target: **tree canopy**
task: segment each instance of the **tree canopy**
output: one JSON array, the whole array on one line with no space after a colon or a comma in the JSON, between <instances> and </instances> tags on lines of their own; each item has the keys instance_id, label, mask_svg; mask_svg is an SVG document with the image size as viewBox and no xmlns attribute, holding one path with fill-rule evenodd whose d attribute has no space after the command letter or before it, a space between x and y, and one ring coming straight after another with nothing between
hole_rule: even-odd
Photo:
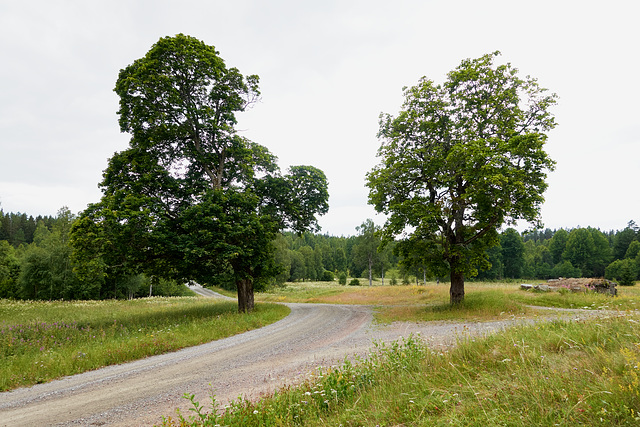
<instances>
[{"instance_id":1,"label":"tree canopy","mask_svg":"<svg viewBox=\"0 0 640 427\"><path fill-rule=\"evenodd\" d=\"M517 70L510 65L493 65L499 51L476 59L466 59L454 70L449 73L444 84L437 84L425 77L421 78L416 86L404 89L404 103L398 116L381 115L379 137L383 141L377 153L382 162L368 173L369 201L377 211L388 215L383 231L386 241L399 236L403 241L398 244L400 252L417 254L435 275L451 274L450 302L457 303L464 299L464 276L476 274L478 266L486 267L485 249L497 243L497 229L504 224L510 225L521 219L539 226L539 210L546 187L546 172L554 168L554 163L543 149L547 138L546 133L556 125L549 108L555 103L556 95L547 93L532 77L520 78Z\"/></svg>"},{"instance_id":2,"label":"tree canopy","mask_svg":"<svg viewBox=\"0 0 640 427\"><path fill-rule=\"evenodd\" d=\"M312 166L294 166L284 175L280 173L275 156L264 147L237 134L235 114L244 110L259 97L258 76L243 76L236 68L228 68L215 49L194 38L180 34L174 37L161 38L146 55L120 71L115 90L120 97L119 120L121 131L131 133L130 147L110 159L101 185L103 196L99 203L89 206L75 225L73 240L79 262L86 267L87 274L113 274L144 272L152 276L208 283L221 275L232 275L238 287L239 310L249 312L253 307L253 285L278 273L273 258L272 242L281 230L288 229L298 232L317 229L316 215L326 213L328 209L327 181L323 172Z\"/></svg>"}]
</instances>

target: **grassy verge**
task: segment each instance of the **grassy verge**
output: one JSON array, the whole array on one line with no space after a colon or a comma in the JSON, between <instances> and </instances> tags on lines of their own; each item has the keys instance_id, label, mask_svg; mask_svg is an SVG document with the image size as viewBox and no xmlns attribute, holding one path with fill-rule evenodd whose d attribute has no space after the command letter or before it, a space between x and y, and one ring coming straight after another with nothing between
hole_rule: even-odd
<instances>
[{"instance_id":1,"label":"grassy verge","mask_svg":"<svg viewBox=\"0 0 640 427\"><path fill-rule=\"evenodd\" d=\"M286 306L271 304L259 304L251 315L238 315L237 303L203 298L189 297L162 298L156 297L128 301L109 301L45 302L0 300L0 391L41 383L57 378L170 351L211 341L261 327L285 317L290 312Z\"/></svg>"},{"instance_id":2,"label":"grassy verge","mask_svg":"<svg viewBox=\"0 0 640 427\"><path fill-rule=\"evenodd\" d=\"M164 425L240 425L244 426L317 425L372 426L377 425L456 426L539 425L638 425L640 418L640 320L636 315L621 315L578 322L558 321L518 327L480 339L460 339L457 347L446 353L432 351L414 337L386 346L382 345L365 360L354 366L348 363L340 367L319 371L301 386L282 390L270 397L256 402L238 401L223 410L213 400L211 412L194 402L193 415L165 419Z\"/></svg>"},{"instance_id":3,"label":"grassy verge","mask_svg":"<svg viewBox=\"0 0 640 427\"><path fill-rule=\"evenodd\" d=\"M325 303L346 304L365 304L377 306L376 319L381 322L402 321L471 320L492 320L516 316L521 317L534 316L540 312L530 306L539 306L555 308L575 308L621 310L632 310L640 308L640 288L632 287L618 287L619 296L614 298L605 295L592 293L560 293L556 292L542 293L520 290L519 283L470 282L465 284L466 292L465 300L460 306L452 307L449 303L449 284L432 282L425 285L389 286L382 286L378 283L373 286L341 286L335 282L305 282L301 283L288 283L283 287L273 289L268 292L258 294L257 298L263 301Z\"/></svg>"}]
</instances>

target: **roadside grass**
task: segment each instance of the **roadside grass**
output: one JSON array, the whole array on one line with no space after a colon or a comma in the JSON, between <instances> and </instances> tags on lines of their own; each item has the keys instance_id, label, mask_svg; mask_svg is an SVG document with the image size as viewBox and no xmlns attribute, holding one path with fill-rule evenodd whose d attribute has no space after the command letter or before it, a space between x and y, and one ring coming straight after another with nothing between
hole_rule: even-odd
<instances>
[{"instance_id":1,"label":"roadside grass","mask_svg":"<svg viewBox=\"0 0 640 427\"><path fill-rule=\"evenodd\" d=\"M335 282L304 282L288 283L284 286L272 288L267 292L256 294L256 298L262 301L346 304L364 304L376 306L376 320L383 323L395 321L417 321L454 320L481 321L520 317L532 317L541 313L532 306L538 306L561 309L634 310L640 308L640 288L618 286L618 297L613 298L609 296L590 292L586 293L556 292L534 292L521 290L518 282L465 282L465 301L456 307L449 304L449 283L428 282L424 285L381 286L379 281L372 286L342 286Z\"/></svg>"},{"instance_id":2,"label":"roadside grass","mask_svg":"<svg viewBox=\"0 0 640 427\"><path fill-rule=\"evenodd\" d=\"M190 297L153 297L126 301L22 301L0 300L0 391L5 391L95 369L172 351L226 337L264 326L285 317L291 311L285 306L274 304L258 304L255 311L249 315L237 314L237 303L206 298Z\"/></svg>"},{"instance_id":3,"label":"roadside grass","mask_svg":"<svg viewBox=\"0 0 640 427\"><path fill-rule=\"evenodd\" d=\"M347 361L341 366L318 370L302 385L287 388L256 402L238 400L222 409L212 397L211 408L201 405L189 396L194 406L188 414L179 414L164 419L163 426L237 425L248 426L285 426L294 425L317 426L364 426L387 425L438 426L442 425L467 426L535 425L546 426L585 425L638 425L640 421L640 319L637 314L624 313L608 316L578 321L556 321L517 326L482 338L459 336L457 345L448 351L431 350L416 336L385 345L380 343L370 356L354 365Z\"/></svg>"}]
</instances>

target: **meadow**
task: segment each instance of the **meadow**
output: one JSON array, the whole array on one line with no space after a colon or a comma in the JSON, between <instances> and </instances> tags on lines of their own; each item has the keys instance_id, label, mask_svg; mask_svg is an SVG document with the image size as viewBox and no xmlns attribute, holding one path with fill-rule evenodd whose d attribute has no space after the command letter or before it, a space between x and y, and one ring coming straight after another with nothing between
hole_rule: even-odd
<instances>
[{"instance_id":1,"label":"meadow","mask_svg":"<svg viewBox=\"0 0 640 427\"><path fill-rule=\"evenodd\" d=\"M118 300L96 301L24 301L0 300L0 391L5 391L87 371L167 352L219 339L270 324L286 316L290 312L286 306L275 304L258 304L255 311L249 315L237 314L237 302L198 297L153 297L126 301Z\"/></svg>"},{"instance_id":2,"label":"meadow","mask_svg":"<svg viewBox=\"0 0 640 427\"><path fill-rule=\"evenodd\" d=\"M461 335L457 337L457 345L447 350L430 349L417 337L409 337L393 343L377 343L370 355L354 364L349 362L315 371L304 384L283 389L273 395L255 402L239 400L221 409L213 397L207 405L192 401L192 412L166 417L163 426L231 425L258 426L318 425L369 426L385 425L422 426L494 426L638 425L640 421L640 317L635 307L640 298L640 288L621 287L616 298L590 293L537 293L521 291L516 283L468 283L465 304L454 308L448 306L448 285L431 283L425 286L367 287L347 287L326 283L291 284L260 295L262 300L330 303L366 303L378 305L378 321L391 321L397 316L413 321L446 320L491 320L507 316L530 317L539 313L532 306L583 309L598 312L580 321L556 320L516 326L501 333L480 338Z\"/></svg>"},{"instance_id":3,"label":"meadow","mask_svg":"<svg viewBox=\"0 0 640 427\"><path fill-rule=\"evenodd\" d=\"M257 294L257 300L272 302L293 302L373 305L376 309L376 319L380 322L403 321L468 320L494 320L516 316L523 317L539 315L541 311L531 307L545 307L563 309L613 310L634 310L640 307L640 287L618 287L618 296L614 298L598 293L546 292L521 291L518 282L465 282L466 297L462 304L455 306L449 305L449 283L428 282L424 285L382 286L380 281L374 281L373 286L368 286L368 282L362 280L363 286L342 286L335 282L304 282L288 283L284 286L271 288L268 292Z\"/></svg>"}]
</instances>

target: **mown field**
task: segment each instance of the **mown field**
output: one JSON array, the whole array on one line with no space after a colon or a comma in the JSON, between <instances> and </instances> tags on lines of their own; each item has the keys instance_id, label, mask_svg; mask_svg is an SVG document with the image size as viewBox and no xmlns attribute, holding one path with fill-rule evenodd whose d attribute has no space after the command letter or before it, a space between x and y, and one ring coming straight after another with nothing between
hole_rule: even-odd
<instances>
[{"instance_id":1,"label":"mown field","mask_svg":"<svg viewBox=\"0 0 640 427\"><path fill-rule=\"evenodd\" d=\"M163 353L215 340L264 326L285 317L290 311L286 306L275 304L259 304L251 315L238 315L236 302L197 297L154 297L127 301L59 301L45 302L0 300L0 391L41 383L65 376Z\"/></svg>"},{"instance_id":2,"label":"mown field","mask_svg":"<svg viewBox=\"0 0 640 427\"><path fill-rule=\"evenodd\" d=\"M174 414L165 419L164 425L323 426L371 426L384 425L407 426L505 426L640 425L640 316L636 308L640 300L640 289L633 287L619 288L619 296L615 298L595 294L535 293L520 291L515 283L468 283L466 302L458 308L448 307L448 285L381 287L342 287L332 284L291 284L261 295L262 300L331 303L364 303L378 306L378 319L383 322L398 319L418 321L465 319L475 321L490 320L507 316L533 317L540 313L530 306L585 309L597 313L579 321L558 320L516 326L502 333L481 338L459 337L457 345L448 351L431 350L418 337L410 337L395 343L380 343L368 357L355 364L348 363L316 372L303 384L285 389L258 402L238 401L222 409L214 401L195 405L193 414Z\"/></svg>"}]
</instances>

